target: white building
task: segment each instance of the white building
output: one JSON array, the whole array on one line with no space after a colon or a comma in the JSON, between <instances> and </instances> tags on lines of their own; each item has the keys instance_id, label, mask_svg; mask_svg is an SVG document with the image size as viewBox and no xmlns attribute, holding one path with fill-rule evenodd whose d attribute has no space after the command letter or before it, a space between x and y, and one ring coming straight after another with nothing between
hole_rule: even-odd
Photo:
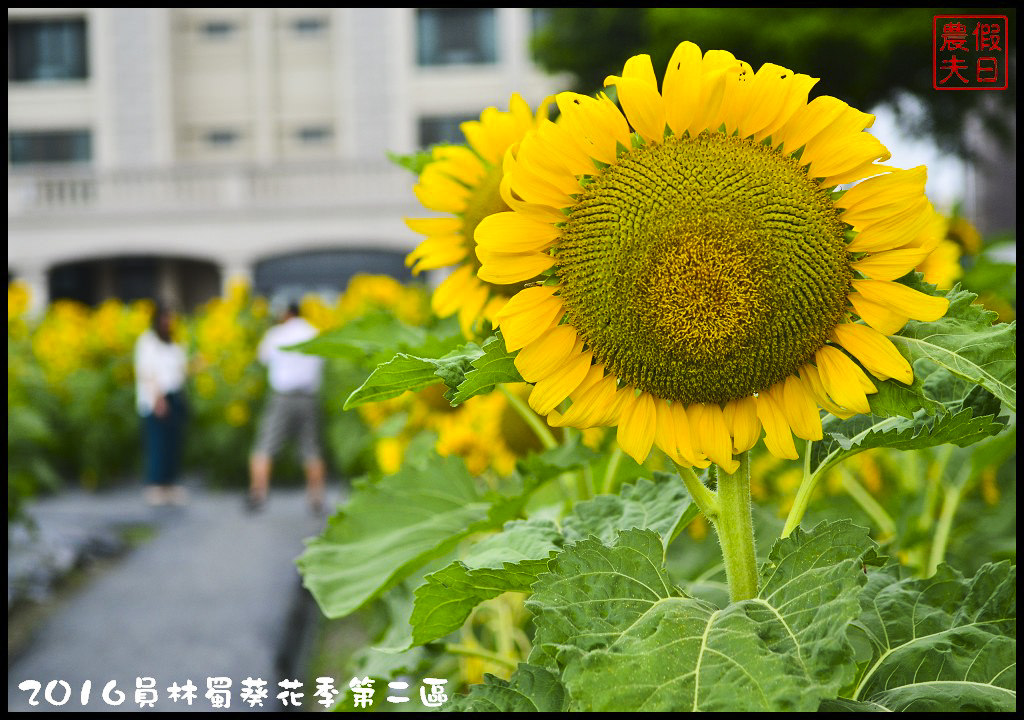
<instances>
[{"instance_id":1,"label":"white building","mask_svg":"<svg viewBox=\"0 0 1024 720\"><path fill-rule=\"evenodd\" d=\"M504 109L515 91L532 104L566 84L542 74L529 60L529 40L534 16L529 9L503 8L188 9L10 8L8 89L9 273L30 283L37 307L51 297L74 297L92 303L107 297L159 296L191 306L219 292L223 283L241 276L267 294L288 287L342 289L354 270L402 273L402 257L418 240L403 224L402 217L422 213L412 193L415 176L387 161L387 152L408 153L437 141L457 139L458 122L475 117L489 104Z\"/></svg>"}]
</instances>

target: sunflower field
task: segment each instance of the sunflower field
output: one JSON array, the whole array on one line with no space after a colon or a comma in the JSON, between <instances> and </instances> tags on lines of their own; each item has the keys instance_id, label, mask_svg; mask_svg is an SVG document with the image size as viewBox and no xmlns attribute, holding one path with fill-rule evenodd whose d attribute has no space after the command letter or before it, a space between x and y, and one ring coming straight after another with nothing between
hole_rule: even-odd
<instances>
[{"instance_id":1,"label":"sunflower field","mask_svg":"<svg viewBox=\"0 0 1024 720\"><path fill-rule=\"evenodd\" d=\"M659 77L648 55L634 55L597 96L564 92L533 108L517 95L461 126L466 141L398 161L415 172L423 216L405 221L422 240L406 260L415 272L446 271L429 300L429 318L372 311L305 344L304 351L349 362L349 375L333 389L349 420L375 428L369 470L298 562L305 583L330 619L355 615L375 631L343 671L354 678L338 709L358 709L366 693L398 678L443 678L445 709L464 711L1006 711L1015 709L1015 269L1001 252L1013 238L981 238L958 212L940 215L925 195L926 167L905 168L868 129L874 118L831 96L808 97L817 80L768 62L757 71L728 52L682 42Z\"/></svg>"}]
</instances>

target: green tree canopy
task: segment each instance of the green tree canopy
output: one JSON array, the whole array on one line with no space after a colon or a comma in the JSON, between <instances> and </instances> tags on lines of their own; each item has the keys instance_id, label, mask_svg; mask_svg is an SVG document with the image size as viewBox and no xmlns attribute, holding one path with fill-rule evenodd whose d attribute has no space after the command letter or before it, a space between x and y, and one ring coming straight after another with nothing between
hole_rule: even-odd
<instances>
[{"instance_id":1,"label":"green tree canopy","mask_svg":"<svg viewBox=\"0 0 1024 720\"><path fill-rule=\"evenodd\" d=\"M833 95L864 111L884 103L895 109L903 125L912 133L931 135L943 150L969 156L964 130L968 117L975 114L992 133L1004 140L1010 139L1015 117L1015 84L1005 91L945 92L932 89L932 31L934 15L956 13L949 10L893 8L843 9L772 8L712 9L662 8L555 8L544 11L534 41L535 57L550 72L570 71L577 79L577 91L590 93L600 89L607 74L619 74L625 60L638 53L649 53L658 72L665 67L677 43L688 39L704 49L726 49L756 68L768 61L820 78L811 95ZM970 14L1007 14L1011 29L1015 24L1015 10L970 10ZM1015 53L1010 42L1010 75L1015 78ZM918 99L921 111L907 111L919 104L900 102L909 96Z\"/></svg>"}]
</instances>

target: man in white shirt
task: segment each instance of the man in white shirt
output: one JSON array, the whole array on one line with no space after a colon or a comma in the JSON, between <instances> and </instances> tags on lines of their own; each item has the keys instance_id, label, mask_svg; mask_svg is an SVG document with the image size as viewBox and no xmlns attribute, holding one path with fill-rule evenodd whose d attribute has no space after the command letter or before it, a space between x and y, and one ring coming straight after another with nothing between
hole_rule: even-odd
<instances>
[{"instance_id":1,"label":"man in white shirt","mask_svg":"<svg viewBox=\"0 0 1024 720\"><path fill-rule=\"evenodd\" d=\"M325 469L320 448L319 430L319 392L322 380L324 360L320 357L281 349L312 339L318 334L316 329L299 315L298 304L291 303L281 322L267 331L258 348L259 359L268 369L268 378L271 394L266 405L250 462L250 488L248 502L250 509L257 510L265 503L269 487L273 458L291 434L297 437L306 476L309 501L314 512L319 513L323 510Z\"/></svg>"}]
</instances>

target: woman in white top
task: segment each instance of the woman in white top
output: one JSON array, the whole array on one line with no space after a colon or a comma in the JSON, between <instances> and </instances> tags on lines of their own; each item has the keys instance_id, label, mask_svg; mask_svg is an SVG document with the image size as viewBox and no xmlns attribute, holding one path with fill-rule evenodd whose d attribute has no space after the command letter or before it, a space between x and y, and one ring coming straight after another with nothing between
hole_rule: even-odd
<instances>
[{"instance_id":1,"label":"woman in white top","mask_svg":"<svg viewBox=\"0 0 1024 720\"><path fill-rule=\"evenodd\" d=\"M143 422L145 462L145 481L147 485L147 497L152 504L177 503L184 499L183 490L176 485L182 453L186 408L184 391L187 363L185 350L171 338L172 314L168 307L158 306L154 314L152 328L141 335L135 345L134 360L136 380L137 408Z\"/></svg>"}]
</instances>

